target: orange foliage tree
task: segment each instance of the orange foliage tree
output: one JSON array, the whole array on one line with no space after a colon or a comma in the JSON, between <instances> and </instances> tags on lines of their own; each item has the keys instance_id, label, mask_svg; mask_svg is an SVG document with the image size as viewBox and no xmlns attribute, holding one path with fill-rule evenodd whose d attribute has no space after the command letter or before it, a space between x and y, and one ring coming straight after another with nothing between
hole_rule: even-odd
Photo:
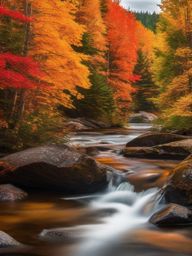
<instances>
[{"instance_id":1,"label":"orange foliage tree","mask_svg":"<svg viewBox=\"0 0 192 256\"><path fill-rule=\"evenodd\" d=\"M155 100L161 112L161 117L163 121L163 125L169 127L187 132L192 130L192 52L192 0L163 0L161 6L162 11L160 17L157 28L157 39L155 45L155 52L153 70L153 76L156 83L159 87L160 94Z\"/></svg>"},{"instance_id":2,"label":"orange foliage tree","mask_svg":"<svg viewBox=\"0 0 192 256\"><path fill-rule=\"evenodd\" d=\"M134 68L137 62L137 56L138 44L139 44L136 32L137 26L137 22L133 14L129 12L124 9L117 3L113 2L109 0L107 7L106 21L108 32L107 34L109 47L108 60L108 80L114 91L117 106L122 114L126 114L130 106L132 99L132 95L135 90L132 85L132 83L136 82L140 77L134 74Z\"/></svg>"},{"instance_id":3,"label":"orange foliage tree","mask_svg":"<svg viewBox=\"0 0 192 256\"><path fill-rule=\"evenodd\" d=\"M21 12L16 10L13 10L6 6L2 5L0 7L0 17L7 17L18 22L24 23L23 30L24 38L22 46L21 44L21 49L20 55L16 55L8 51L5 46L1 48L2 53L0 53L0 89L6 90L7 95L11 94L12 97L12 92L13 90L14 97L10 101L10 109L7 114L9 120L14 116L18 121L22 121L23 114L25 109L25 100L24 95L26 90L31 89L35 89L39 86L39 82L43 76L43 71L42 73L40 69L38 63L33 60L32 58L27 56L28 50L28 35L30 24L32 19L26 10L25 15ZM25 0L24 5L27 4ZM12 90L10 93L10 87ZM17 112L15 116L16 110Z\"/></svg>"},{"instance_id":4,"label":"orange foliage tree","mask_svg":"<svg viewBox=\"0 0 192 256\"><path fill-rule=\"evenodd\" d=\"M136 35L137 35L139 46L138 46L141 51L146 55L147 55L149 60L152 60L153 52L154 48L154 44L156 37L156 36L153 31L152 31L144 26L140 21L137 21Z\"/></svg>"},{"instance_id":5,"label":"orange foliage tree","mask_svg":"<svg viewBox=\"0 0 192 256\"><path fill-rule=\"evenodd\" d=\"M146 111L151 112L156 110L152 99L157 95L157 88L154 83L152 77L152 72L151 68L153 61L153 56L154 44L156 36L152 31L147 28L139 21L137 21L137 26L136 33L138 41L138 57L137 64L135 67L135 73L140 76L140 80L135 83L134 87L136 90L133 97L133 110L137 112L140 111Z\"/></svg>"},{"instance_id":6,"label":"orange foliage tree","mask_svg":"<svg viewBox=\"0 0 192 256\"><path fill-rule=\"evenodd\" d=\"M72 93L70 94L76 95L76 86L87 88L89 87L89 69L81 62L86 59L85 55L75 52L72 46L80 46L83 33L85 32L84 27L75 21L75 14L77 10L74 4L70 3L70 1L65 1L55 0L51 1L47 0L43 1L35 0L31 0L34 11L34 18L32 30L33 34L32 46L30 52L40 63L47 76L47 80L52 86L51 90L48 91L47 99L54 104L58 103L69 106L70 104L70 100L68 95L63 93L66 89Z\"/></svg>"},{"instance_id":7,"label":"orange foliage tree","mask_svg":"<svg viewBox=\"0 0 192 256\"><path fill-rule=\"evenodd\" d=\"M99 0L91 1L93 0L87 0L85 1L79 0L79 10L77 15L78 21L86 27L86 32L89 36L90 38L89 42L91 47L95 49L96 50L96 54L92 57L90 61L94 64L101 63L105 62L104 58L105 52L107 49L106 30L106 26L103 19L101 11L101 1Z\"/></svg>"}]
</instances>

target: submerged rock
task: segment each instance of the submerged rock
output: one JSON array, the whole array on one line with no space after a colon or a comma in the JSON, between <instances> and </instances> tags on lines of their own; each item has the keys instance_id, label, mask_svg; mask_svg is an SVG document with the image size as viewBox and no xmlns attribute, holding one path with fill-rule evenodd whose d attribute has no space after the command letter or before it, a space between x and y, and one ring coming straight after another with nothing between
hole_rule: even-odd
<instances>
[{"instance_id":1,"label":"submerged rock","mask_svg":"<svg viewBox=\"0 0 192 256\"><path fill-rule=\"evenodd\" d=\"M0 248L9 248L22 246L22 244L17 241L13 238L4 232L2 231L0 231Z\"/></svg>"},{"instance_id":2,"label":"submerged rock","mask_svg":"<svg viewBox=\"0 0 192 256\"><path fill-rule=\"evenodd\" d=\"M164 196L166 201L170 203L177 203L183 205L192 205L192 158L191 156L182 162L174 169L173 174L164 190Z\"/></svg>"},{"instance_id":3,"label":"submerged rock","mask_svg":"<svg viewBox=\"0 0 192 256\"><path fill-rule=\"evenodd\" d=\"M162 209L157 212L150 218L150 222L155 225L160 226L174 226L184 224L192 224L192 211L189 209L180 205L174 204L169 204Z\"/></svg>"},{"instance_id":4,"label":"submerged rock","mask_svg":"<svg viewBox=\"0 0 192 256\"><path fill-rule=\"evenodd\" d=\"M0 185L0 201L12 201L21 200L27 197L27 193L20 189L10 184L6 184L4 185Z\"/></svg>"},{"instance_id":5,"label":"submerged rock","mask_svg":"<svg viewBox=\"0 0 192 256\"><path fill-rule=\"evenodd\" d=\"M86 193L93 192L103 189L107 184L107 171L112 169L104 165L100 164L90 157L77 152L73 149L65 145L58 146L54 145L49 145L47 146L37 147L22 151L8 156L1 159L0 164L0 184L5 184L10 183L22 188L31 189L58 190L69 193Z\"/></svg>"},{"instance_id":6,"label":"submerged rock","mask_svg":"<svg viewBox=\"0 0 192 256\"><path fill-rule=\"evenodd\" d=\"M132 184L134 184L135 190L136 191L143 191L154 187L158 187L158 180L162 177L162 173L158 172L148 171L149 172L142 171L144 172L136 172L127 176L127 181Z\"/></svg>"},{"instance_id":7,"label":"submerged rock","mask_svg":"<svg viewBox=\"0 0 192 256\"><path fill-rule=\"evenodd\" d=\"M180 135L168 133L162 133L148 132L138 137L127 143L126 147L151 147L163 144L166 144L172 142L181 140L188 139L188 137Z\"/></svg>"},{"instance_id":8,"label":"submerged rock","mask_svg":"<svg viewBox=\"0 0 192 256\"><path fill-rule=\"evenodd\" d=\"M82 226L75 226L77 227L62 228L48 229L44 229L39 235L40 240L42 240L52 242L63 242L71 240L75 240L83 238L84 232L85 230L86 232L86 227Z\"/></svg>"}]
</instances>

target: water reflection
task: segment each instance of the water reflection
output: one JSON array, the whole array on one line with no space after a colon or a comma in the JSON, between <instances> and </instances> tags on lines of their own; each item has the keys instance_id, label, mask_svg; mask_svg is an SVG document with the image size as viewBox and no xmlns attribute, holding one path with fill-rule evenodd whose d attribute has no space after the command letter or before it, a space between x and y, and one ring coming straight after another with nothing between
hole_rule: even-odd
<instances>
[{"instance_id":1,"label":"water reflection","mask_svg":"<svg viewBox=\"0 0 192 256\"><path fill-rule=\"evenodd\" d=\"M134 239L138 242L140 242L145 244L159 247L159 248L168 250L171 252L175 252L180 253L180 255L186 254L191 255L192 255L192 239L189 238L182 234L181 234L179 230L178 233L171 231L173 232L168 231L168 232L157 231L147 230L137 230L139 231L135 231L132 235L134 235Z\"/></svg>"},{"instance_id":2,"label":"water reflection","mask_svg":"<svg viewBox=\"0 0 192 256\"><path fill-rule=\"evenodd\" d=\"M0 255L25 256L104 256L168 256L188 256L192 255L192 240L190 236L192 228L187 228L171 230L161 230L154 227L147 222L154 209L154 202L152 199L156 190L150 190L143 194L134 192L132 184L138 192L148 188L160 187L165 183L172 169L177 162L173 161L169 161L138 159L128 159L120 155L119 152L123 145L149 128L147 125L136 127L132 124L131 130L126 130L100 131L96 133L84 133L75 135L72 139L72 144L82 143L86 146L104 145L109 147L105 151L99 150L96 159L102 163L108 164L119 170L123 175L123 183L119 186L115 184L115 192L113 183L109 192L110 193L66 198L63 194L38 193L30 196L27 200L15 203L2 203L0 211L1 229L9 234L19 241L29 246L18 250L6 250L0 249ZM39 238L39 234L45 229L54 229L57 228L63 228L66 236L58 242L54 241L46 241Z\"/></svg>"}]
</instances>

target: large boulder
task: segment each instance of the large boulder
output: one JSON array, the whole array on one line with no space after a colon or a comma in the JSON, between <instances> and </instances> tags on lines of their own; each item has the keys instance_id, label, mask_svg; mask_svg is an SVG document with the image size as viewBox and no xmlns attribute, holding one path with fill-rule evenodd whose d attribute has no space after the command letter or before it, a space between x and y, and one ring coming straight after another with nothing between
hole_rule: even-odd
<instances>
[{"instance_id":1,"label":"large boulder","mask_svg":"<svg viewBox=\"0 0 192 256\"><path fill-rule=\"evenodd\" d=\"M57 190L69 193L83 193L94 192L103 188L107 185L107 172L110 168L97 162L89 156L78 153L73 149L65 145L58 146L56 145L49 145L29 149L8 156L1 159L0 164L0 184L5 184L10 183L22 188L31 189Z\"/></svg>"},{"instance_id":2,"label":"large boulder","mask_svg":"<svg viewBox=\"0 0 192 256\"><path fill-rule=\"evenodd\" d=\"M184 224L192 224L192 211L189 209L183 206L175 204L169 204L162 209L157 212L150 218L150 222L155 225L160 226L174 226Z\"/></svg>"},{"instance_id":3,"label":"large boulder","mask_svg":"<svg viewBox=\"0 0 192 256\"><path fill-rule=\"evenodd\" d=\"M127 157L134 157L163 159L184 159L192 153L192 139L183 139L185 140L181 140L168 143L160 145L149 147L133 147L129 146L122 150L122 153Z\"/></svg>"},{"instance_id":4,"label":"large boulder","mask_svg":"<svg viewBox=\"0 0 192 256\"><path fill-rule=\"evenodd\" d=\"M20 189L10 184L6 184L4 185L0 185L0 201L14 201L21 200L27 197L27 193Z\"/></svg>"},{"instance_id":5,"label":"large boulder","mask_svg":"<svg viewBox=\"0 0 192 256\"><path fill-rule=\"evenodd\" d=\"M172 142L181 140L188 139L188 137L180 135L168 133L150 132L148 132L138 137L127 143L126 147L151 147L159 145L166 144Z\"/></svg>"},{"instance_id":6,"label":"large boulder","mask_svg":"<svg viewBox=\"0 0 192 256\"><path fill-rule=\"evenodd\" d=\"M2 231L0 231L0 248L9 248L22 246L22 244L18 242L13 238L4 232Z\"/></svg>"},{"instance_id":7,"label":"large boulder","mask_svg":"<svg viewBox=\"0 0 192 256\"><path fill-rule=\"evenodd\" d=\"M164 189L164 197L166 201L167 202L172 203L176 203L189 206L192 205L192 157L189 157L178 165L174 170L172 175L168 183Z\"/></svg>"}]
</instances>

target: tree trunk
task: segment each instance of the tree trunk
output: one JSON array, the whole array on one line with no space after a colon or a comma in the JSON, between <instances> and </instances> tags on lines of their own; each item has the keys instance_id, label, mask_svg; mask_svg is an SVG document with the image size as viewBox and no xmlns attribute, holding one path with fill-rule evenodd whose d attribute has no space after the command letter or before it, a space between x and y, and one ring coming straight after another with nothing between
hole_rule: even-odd
<instances>
[{"instance_id":1,"label":"tree trunk","mask_svg":"<svg viewBox=\"0 0 192 256\"><path fill-rule=\"evenodd\" d=\"M20 92L18 108L17 119L17 127L18 127L22 124L24 116L25 108L26 95L27 91L26 89L21 89ZM30 39L30 24L29 22L25 24L25 30L24 41L22 53L23 56L27 56L28 54ZM30 17L32 13L32 10L31 5L29 2L29 0L24 0L24 15Z\"/></svg>"},{"instance_id":2,"label":"tree trunk","mask_svg":"<svg viewBox=\"0 0 192 256\"><path fill-rule=\"evenodd\" d=\"M10 115L10 120L12 120L14 116L16 108L18 97L18 92L19 91L15 90L13 99L13 103Z\"/></svg>"},{"instance_id":3,"label":"tree trunk","mask_svg":"<svg viewBox=\"0 0 192 256\"><path fill-rule=\"evenodd\" d=\"M191 15L191 11L192 5L191 7L190 1L187 0L186 3L185 8L184 6L185 10L185 19L186 33L188 40L190 49L191 47L192 49L192 26Z\"/></svg>"}]
</instances>

